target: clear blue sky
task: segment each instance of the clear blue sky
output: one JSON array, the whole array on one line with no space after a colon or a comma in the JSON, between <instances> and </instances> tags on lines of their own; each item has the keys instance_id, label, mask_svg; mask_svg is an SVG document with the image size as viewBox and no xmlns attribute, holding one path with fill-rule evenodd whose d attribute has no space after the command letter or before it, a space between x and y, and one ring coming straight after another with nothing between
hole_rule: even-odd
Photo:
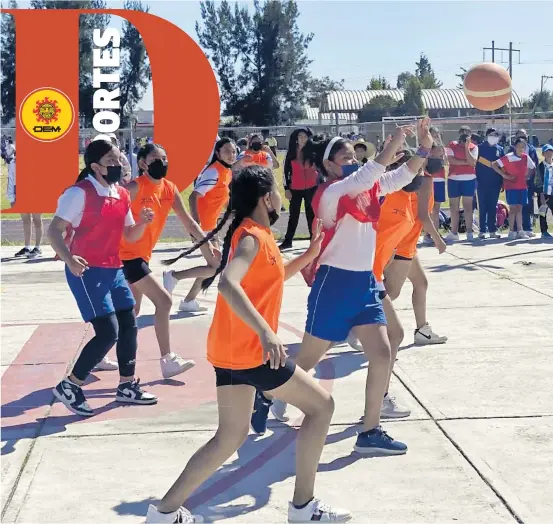
<instances>
[{"instance_id":1,"label":"clear blue sky","mask_svg":"<svg viewBox=\"0 0 553 524\"><path fill-rule=\"evenodd\" d=\"M520 66L518 62L518 53L514 53L513 86L520 96L526 97L540 86L541 75L553 76L553 42L552 38L553 4L549 1L459 1L449 0L427 1L351 1L299 0L299 27L302 32L315 34L307 54L313 61L310 68L313 76L329 76L337 80L344 79L346 89L364 89L372 76L384 75L394 86L397 74L406 70L413 71L421 52L427 55L438 77L446 88L455 88L459 80L455 75L463 67L467 68L483 60L483 47L490 47L493 39L496 46L507 48L512 40L514 49L520 49ZM196 40L195 22L200 19L200 3L196 0L146 0L152 13L171 21ZM153 104L152 91L150 86L140 106L144 109L151 109ZM495 61L508 60L508 53L497 53ZM108 0L108 7L122 7L122 2ZM553 90L553 80L549 80L545 87ZM491 53L487 52L486 60L491 60ZM253 2L243 2L252 8Z\"/></svg>"}]
</instances>

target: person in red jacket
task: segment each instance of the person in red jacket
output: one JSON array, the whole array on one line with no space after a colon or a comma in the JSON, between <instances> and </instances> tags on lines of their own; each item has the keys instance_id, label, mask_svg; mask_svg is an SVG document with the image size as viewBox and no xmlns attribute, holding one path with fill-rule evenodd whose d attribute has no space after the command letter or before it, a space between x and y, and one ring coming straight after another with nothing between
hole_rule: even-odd
<instances>
[{"instance_id":1,"label":"person in red jacket","mask_svg":"<svg viewBox=\"0 0 553 524\"><path fill-rule=\"evenodd\" d=\"M91 416L95 414L87 402L82 389L82 385L91 371L105 356L115 343L121 380L116 393L116 402L140 404L155 404L158 400L155 396L144 391L135 378L135 371L137 347L137 325L134 311L135 301L122 270L119 252L122 236L132 242L142 238L146 225L153 220L153 212L147 208L142 209L139 223L135 223L130 208L131 201L128 190L119 185L122 173L119 149L109 142L98 140L90 143L85 152L85 167L78 177L76 184L67 189L60 197L55 215L49 227L48 234L54 251L65 264L67 282L79 308L83 320L92 324L95 335L84 347L69 376L61 381L53 390L53 394L73 413L83 416ZM75 233L67 246L63 234L70 226Z\"/></svg>"}]
</instances>

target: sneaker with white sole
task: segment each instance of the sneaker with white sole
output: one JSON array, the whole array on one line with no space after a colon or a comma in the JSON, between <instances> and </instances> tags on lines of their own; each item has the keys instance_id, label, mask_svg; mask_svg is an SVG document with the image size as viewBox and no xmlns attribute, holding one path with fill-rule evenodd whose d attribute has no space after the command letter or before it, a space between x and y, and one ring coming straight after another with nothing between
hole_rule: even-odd
<instances>
[{"instance_id":1,"label":"sneaker with white sole","mask_svg":"<svg viewBox=\"0 0 553 524\"><path fill-rule=\"evenodd\" d=\"M43 254L41 248L37 246L36 246L29 252L30 253L26 256L31 259L38 258L42 257Z\"/></svg>"},{"instance_id":2,"label":"sneaker with white sole","mask_svg":"<svg viewBox=\"0 0 553 524\"><path fill-rule=\"evenodd\" d=\"M513 231L510 231L508 234L508 239L511 240L515 240L517 237L517 232Z\"/></svg>"},{"instance_id":3,"label":"sneaker with white sole","mask_svg":"<svg viewBox=\"0 0 553 524\"><path fill-rule=\"evenodd\" d=\"M286 422L290 420L286 413L287 409L287 403L277 399L273 399L273 404L270 406L270 410L274 417L281 422Z\"/></svg>"},{"instance_id":4,"label":"sneaker with white sole","mask_svg":"<svg viewBox=\"0 0 553 524\"><path fill-rule=\"evenodd\" d=\"M525 232L521 230L521 231L518 232L516 238L519 239L528 239L529 237L526 232Z\"/></svg>"},{"instance_id":5,"label":"sneaker with white sole","mask_svg":"<svg viewBox=\"0 0 553 524\"><path fill-rule=\"evenodd\" d=\"M407 446L403 443L395 440L380 426L377 427L369 431L359 433L354 449L356 452L367 455L381 456L406 454L407 450Z\"/></svg>"},{"instance_id":6,"label":"sneaker with white sole","mask_svg":"<svg viewBox=\"0 0 553 524\"><path fill-rule=\"evenodd\" d=\"M496 232L492 233L490 233L490 237L488 238L493 239L499 239L501 238L501 234L500 234Z\"/></svg>"},{"instance_id":7,"label":"sneaker with white sole","mask_svg":"<svg viewBox=\"0 0 553 524\"><path fill-rule=\"evenodd\" d=\"M536 234L532 231L525 231L525 235L526 234L528 238L532 238L536 237Z\"/></svg>"},{"instance_id":8,"label":"sneaker with white sole","mask_svg":"<svg viewBox=\"0 0 553 524\"><path fill-rule=\"evenodd\" d=\"M415 345L443 344L447 342L448 338L445 336L440 336L433 332L429 324L427 323L419 329L416 329L414 333L414 341Z\"/></svg>"},{"instance_id":9,"label":"sneaker with white sole","mask_svg":"<svg viewBox=\"0 0 553 524\"><path fill-rule=\"evenodd\" d=\"M160 363L162 375L166 379L180 374L185 372L193 368L195 364L194 360L188 360L184 359L179 355L173 352L165 356L160 359Z\"/></svg>"},{"instance_id":10,"label":"sneaker with white sole","mask_svg":"<svg viewBox=\"0 0 553 524\"><path fill-rule=\"evenodd\" d=\"M29 248L25 247L23 248L14 254L14 257L18 258L23 257L29 257L31 251Z\"/></svg>"},{"instance_id":11,"label":"sneaker with white sole","mask_svg":"<svg viewBox=\"0 0 553 524\"><path fill-rule=\"evenodd\" d=\"M180 507L177 511L170 513L160 513L154 505L150 505L147 514L145 524L179 524L200 523L204 523L203 517L191 514L190 511L183 507Z\"/></svg>"},{"instance_id":12,"label":"sneaker with white sole","mask_svg":"<svg viewBox=\"0 0 553 524\"><path fill-rule=\"evenodd\" d=\"M347 338L347 342L350 346L352 348L358 351L363 351L363 348L358 338L351 332L350 332Z\"/></svg>"},{"instance_id":13,"label":"sneaker with white sole","mask_svg":"<svg viewBox=\"0 0 553 524\"><path fill-rule=\"evenodd\" d=\"M118 364L115 362L111 360L106 356L96 365L94 369L96 370L105 371L114 371L118 369Z\"/></svg>"},{"instance_id":14,"label":"sneaker with white sole","mask_svg":"<svg viewBox=\"0 0 553 524\"><path fill-rule=\"evenodd\" d=\"M196 299L189 301L185 301L184 299L180 301L179 307L179 311L184 312L197 312L201 311L201 307L199 303Z\"/></svg>"},{"instance_id":15,"label":"sneaker with white sole","mask_svg":"<svg viewBox=\"0 0 553 524\"><path fill-rule=\"evenodd\" d=\"M472 232L467 232L467 241L473 241L474 239L474 233Z\"/></svg>"},{"instance_id":16,"label":"sneaker with white sole","mask_svg":"<svg viewBox=\"0 0 553 524\"><path fill-rule=\"evenodd\" d=\"M333 507L323 503L318 499L314 498L305 506L300 509L295 506L290 502L288 509L288 523L310 523L315 521L322 522L349 522L352 518L352 514L348 511L344 509Z\"/></svg>"},{"instance_id":17,"label":"sneaker with white sole","mask_svg":"<svg viewBox=\"0 0 553 524\"><path fill-rule=\"evenodd\" d=\"M134 379L131 381L119 384L116 395L116 402L135 404L148 405L156 404L158 400L155 395L145 392L140 386L140 379Z\"/></svg>"},{"instance_id":18,"label":"sneaker with white sole","mask_svg":"<svg viewBox=\"0 0 553 524\"><path fill-rule=\"evenodd\" d=\"M382 404L380 418L383 419L392 419L405 418L411 416L411 410L397 403L396 398L389 395L385 395L384 399Z\"/></svg>"},{"instance_id":19,"label":"sneaker with white sole","mask_svg":"<svg viewBox=\"0 0 553 524\"><path fill-rule=\"evenodd\" d=\"M163 272L163 283L164 287L168 293L172 296L172 294L178 282L178 281L174 276L174 270L167 270Z\"/></svg>"},{"instance_id":20,"label":"sneaker with white sole","mask_svg":"<svg viewBox=\"0 0 553 524\"><path fill-rule=\"evenodd\" d=\"M478 239L486 239L487 237L487 233L480 233L479 232ZM491 239L491 236L490 237Z\"/></svg>"},{"instance_id":21,"label":"sneaker with white sole","mask_svg":"<svg viewBox=\"0 0 553 524\"><path fill-rule=\"evenodd\" d=\"M67 407L72 412L78 415L88 417L94 415L94 411L90 407L87 402L81 387L66 378L59 383L52 391L55 397Z\"/></svg>"},{"instance_id":22,"label":"sneaker with white sole","mask_svg":"<svg viewBox=\"0 0 553 524\"><path fill-rule=\"evenodd\" d=\"M458 241L459 239L459 235L451 232L445 237L445 241L447 242L451 242Z\"/></svg>"}]
</instances>

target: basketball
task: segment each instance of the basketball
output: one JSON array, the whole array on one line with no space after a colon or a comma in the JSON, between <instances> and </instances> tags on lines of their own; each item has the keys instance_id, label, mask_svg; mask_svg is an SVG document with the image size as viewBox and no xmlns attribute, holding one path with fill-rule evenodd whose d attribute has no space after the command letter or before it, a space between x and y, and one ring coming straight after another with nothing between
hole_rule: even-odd
<instances>
[{"instance_id":1,"label":"basketball","mask_svg":"<svg viewBox=\"0 0 553 524\"><path fill-rule=\"evenodd\" d=\"M494 63L481 63L471 68L467 73L464 80L464 92L469 102L476 108L485 111L491 111L499 109L503 106L510 100L512 89L511 79L506 69L499 65Z\"/></svg>"}]
</instances>

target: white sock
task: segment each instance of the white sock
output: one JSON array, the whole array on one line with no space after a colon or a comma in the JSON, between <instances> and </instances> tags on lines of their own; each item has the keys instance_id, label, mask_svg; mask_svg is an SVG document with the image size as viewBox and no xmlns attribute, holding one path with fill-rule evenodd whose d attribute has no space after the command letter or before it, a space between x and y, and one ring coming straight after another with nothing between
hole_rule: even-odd
<instances>
[{"instance_id":1,"label":"white sock","mask_svg":"<svg viewBox=\"0 0 553 524\"><path fill-rule=\"evenodd\" d=\"M25 245L25 249L30 250L31 250L31 246L29 245Z\"/></svg>"}]
</instances>

